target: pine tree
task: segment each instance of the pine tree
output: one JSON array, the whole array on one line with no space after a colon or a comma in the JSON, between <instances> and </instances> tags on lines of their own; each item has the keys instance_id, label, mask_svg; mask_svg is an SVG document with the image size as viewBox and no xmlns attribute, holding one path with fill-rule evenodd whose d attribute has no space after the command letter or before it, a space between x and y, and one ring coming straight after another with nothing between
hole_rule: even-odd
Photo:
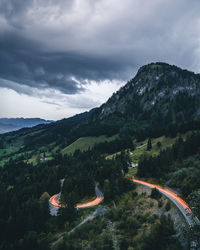
<instances>
[{"instance_id":1,"label":"pine tree","mask_svg":"<svg viewBox=\"0 0 200 250\"><path fill-rule=\"evenodd\" d=\"M148 151L152 149L152 147L151 138L149 137L147 144L147 149Z\"/></svg>"}]
</instances>

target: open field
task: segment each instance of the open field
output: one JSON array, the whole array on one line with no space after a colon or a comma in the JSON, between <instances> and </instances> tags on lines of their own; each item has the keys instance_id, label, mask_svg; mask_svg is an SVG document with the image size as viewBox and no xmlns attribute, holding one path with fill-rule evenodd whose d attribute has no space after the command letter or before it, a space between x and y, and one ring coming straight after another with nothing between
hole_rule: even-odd
<instances>
[{"instance_id":1,"label":"open field","mask_svg":"<svg viewBox=\"0 0 200 250\"><path fill-rule=\"evenodd\" d=\"M186 137L190 132L187 133L182 135L177 135L177 137L174 137L174 138L162 136L157 138L152 138L151 141L152 145L152 149L149 151L147 151L147 139L141 142L137 143L136 144L136 149L132 152L130 152L130 156L133 162L136 163L138 162L140 157L145 153L145 154L149 154L154 156L158 155L160 151L169 147L171 147L178 138L181 137L182 137L184 141ZM161 145L160 147L156 144L160 141Z\"/></svg>"},{"instance_id":2,"label":"open field","mask_svg":"<svg viewBox=\"0 0 200 250\"><path fill-rule=\"evenodd\" d=\"M133 162L137 163L139 160L139 159L144 153L149 154L154 156L159 154L160 150L162 150L168 147L171 147L173 143L174 143L177 138L171 138L163 136L157 138L153 138L151 139L152 145L152 149L149 151L147 151L147 139L141 142L137 143L136 144L136 149L132 152L130 152L130 156ZM159 142L161 143L161 147L158 147L157 144Z\"/></svg>"},{"instance_id":3,"label":"open field","mask_svg":"<svg viewBox=\"0 0 200 250\"><path fill-rule=\"evenodd\" d=\"M180 137L184 138L183 139L183 141L190 132L186 132L188 133L181 135L177 135L177 137L174 137L174 138L162 136L157 138L151 138L152 148L149 152L147 149L147 143L148 139L145 140L141 142L134 142L136 147L135 150L131 151L130 152L130 156L131 160L135 163L139 163L138 162L140 158L143 154L147 154L155 156L159 154L160 151L167 148L172 146L176 140L177 139ZM110 159L116 155L120 153L121 152L119 152L106 156L107 159ZM160 141L161 145L160 147L156 144Z\"/></svg>"},{"instance_id":4,"label":"open field","mask_svg":"<svg viewBox=\"0 0 200 250\"><path fill-rule=\"evenodd\" d=\"M95 144L103 142L108 141L108 142L113 140L117 137L115 136L109 137L102 135L103 136L95 137L82 137L78 139L74 142L60 151L62 152L60 153L65 154L73 154L75 151L76 150L86 151L87 150L90 148L94 147Z\"/></svg>"},{"instance_id":5,"label":"open field","mask_svg":"<svg viewBox=\"0 0 200 250\"><path fill-rule=\"evenodd\" d=\"M0 166L2 166L11 158L15 159L23 155L24 155L26 159L30 163L36 164L42 158L44 153L45 153L44 161L53 159L53 156L56 151L60 152L65 155L66 154L73 154L77 150L85 151L89 149L94 147L94 145L102 142L109 141L116 139L118 135L112 136L113 137L108 137L104 135L96 137L82 137L78 139L71 144L64 148L61 147L61 145L54 146L53 144L49 147L45 149L44 147L39 148L35 151L30 150L26 152L20 153L18 152L21 147L23 147L24 139L27 137L24 135L9 142L9 135L6 139L5 146L3 149L0 149ZM156 138L151 138L152 145L152 149L149 151L147 151L147 139L141 142L134 142L136 146L135 150L130 152L131 159L134 163L138 163L139 159L144 153L147 154L155 155L159 154L160 150L164 149L171 146L180 135L174 138L171 138L163 136ZM120 152L107 156L107 158L111 158ZM39 132L33 132L28 135L31 136L36 134ZM183 139L187 136L188 133L181 135ZM161 143L161 148L156 144L159 142ZM136 171L135 169L130 171Z\"/></svg>"}]
</instances>

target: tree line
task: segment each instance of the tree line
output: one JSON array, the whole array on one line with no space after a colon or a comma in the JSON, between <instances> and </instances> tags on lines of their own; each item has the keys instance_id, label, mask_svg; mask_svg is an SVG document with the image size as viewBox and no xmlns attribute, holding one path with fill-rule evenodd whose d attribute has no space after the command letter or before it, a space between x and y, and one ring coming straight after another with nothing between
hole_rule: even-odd
<instances>
[{"instance_id":1,"label":"tree line","mask_svg":"<svg viewBox=\"0 0 200 250\"><path fill-rule=\"evenodd\" d=\"M172 163L175 161L179 161L180 162L187 157L194 154L198 152L200 145L200 132L193 132L192 134L187 136L186 140L184 142L183 138L179 137L171 148L169 148L162 150L161 151L158 156L144 155L143 156L139 161L138 168L138 174L137 172L138 177L148 177L163 178L168 172L173 171L173 167Z\"/></svg>"}]
</instances>

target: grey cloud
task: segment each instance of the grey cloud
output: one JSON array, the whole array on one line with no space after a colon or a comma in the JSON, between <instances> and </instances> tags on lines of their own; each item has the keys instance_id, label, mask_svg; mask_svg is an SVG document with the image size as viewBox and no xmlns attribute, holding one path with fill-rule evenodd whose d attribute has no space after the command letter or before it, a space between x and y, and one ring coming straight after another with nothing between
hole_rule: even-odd
<instances>
[{"instance_id":1,"label":"grey cloud","mask_svg":"<svg viewBox=\"0 0 200 250\"><path fill-rule=\"evenodd\" d=\"M48 88L57 89L66 94L74 94L85 90L71 78L76 77L83 85L85 79L98 81L108 79L128 80L132 77L138 67L153 61L164 61L197 71L200 67L199 44L199 12L200 2L195 0L190 1L184 0L149 0L127 0L123 2L119 0L81 1L50 0L46 1L38 0L0 0L0 17L8 24L0 34L0 77L9 81L4 81L4 85L10 81L40 89ZM23 89L15 86L19 93Z\"/></svg>"},{"instance_id":2,"label":"grey cloud","mask_svg":"<svg viewBox=\"0 0 200 250\"><path fill-rule=\"evenodd\" d=\"M26 85L19 84L15 82L8 80L0 78L0 87L5 88L11 89L18 93L33 96L37 95L36 91L35 93L35 88L31 88L30 86Z\"/></svg>"},{"instance_id":3,"label":"grey cloud","mask_svg":"<svg viewBox=\"0 0 200 250\"><path fill-rule=\"evenodd\" d=\"M44 86L57 89L67 94L73 94L81 91L80 87L70 78L74 76L81 81L85 79L92 79L99 80L109 78L116 77L118 71L118 76L120 79L120 71L122 72L121 66L118 65L113 58L102 59L86 55L68 52L49 53L35 50L39 44L23 39L20 42L18 37L10 36L6 40L5 36L4 39L0 40L0 46L5 48L4 49L1 54L0 61L0 74L1 78L31 86L32 87L43 88ZM14 38L16 42L14 45Z\"/></svg>"},{"instance_id":4,"label":"grey cloud","mask_svg":"<svg viewBox=\"0 0 200 250\"><path fill-rule=\"evenodd\" d=\"M86 109L91 109L91 107L96 107L100 105L100 102L98 101L94 101L93 99L86 97L82 97L81 100L77 98L75 99L70 99L69 97L68 102L68 106L72 108L81 109L85 110Z\"/></svg>"},{"instance_id":5,"label":"grey cloud","mask_svg":"<svg viewBox=\"0 0 200 250\"><path fill-rule=\"evenodd\" d=\"M55 101L52 101L42 100L43 103L47 103L48 104L57 106L58 108L63 106Z\"/></svg>"}]
</instances>

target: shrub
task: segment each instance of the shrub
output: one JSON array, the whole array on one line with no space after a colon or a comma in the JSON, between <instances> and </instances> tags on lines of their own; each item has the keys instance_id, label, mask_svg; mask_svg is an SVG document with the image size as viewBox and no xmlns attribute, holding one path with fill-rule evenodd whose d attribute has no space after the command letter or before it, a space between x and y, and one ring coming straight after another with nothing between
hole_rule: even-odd
<instances>
[{"instance_id":1,"label":"shrub","mask_svg":"<svg viewBox=\"0 0 200 250\"><path fill-rule=\"evenodd\" d=\"M160 192L155 188L153 188L151 193L150 197L154 199L159 199L161 196Z\"/></svg>"},{"instance_id":2,"label":"shrub","mask_svg":"<svg viewBox=\"0 0 200 250\"><path fill-rule=\"evenodd\" d=\"M158 202L158 206L160 209L163 205L163 201L160 199Z\"/></svg>"},{"instance_id":3,"label":"shrub","mask_svg":"<svg viewBox=\"0 0 200 250\"><path fill-rule=\"evenodd\" d=\"M165 207L166 211L169 211L171 209L171 205L170 201L168 201Z\"/></svg>"}]
</instances>

